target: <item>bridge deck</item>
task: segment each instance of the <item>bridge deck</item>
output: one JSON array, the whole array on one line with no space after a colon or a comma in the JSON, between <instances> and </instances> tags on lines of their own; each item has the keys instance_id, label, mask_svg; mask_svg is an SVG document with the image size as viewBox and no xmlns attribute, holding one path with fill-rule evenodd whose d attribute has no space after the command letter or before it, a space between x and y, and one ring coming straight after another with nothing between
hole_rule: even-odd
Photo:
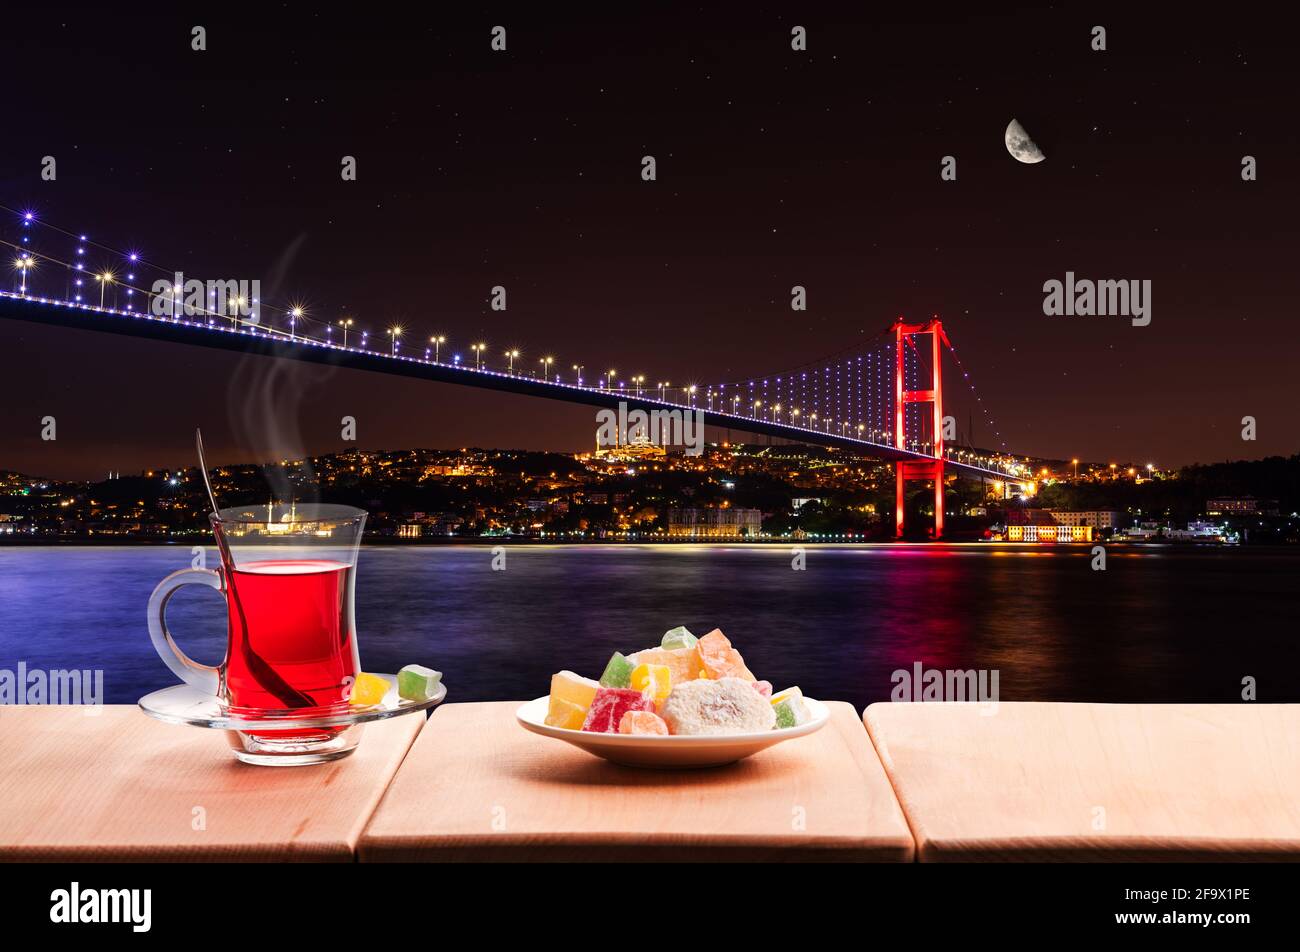
<instances>
[{"instance_id":1,"label":"bridge deck","mask_svg":"<svg viewBox=\"0 0 1300 952\"><path fill-rule=\"evenodd\" d=\"M780 438L794 442L845 448L885 461L931 461L933 456L880 443L813 429L663 400L631 392L538 379L504 372L350 347L251 329L233 329L221 323L210 324L204 320L159 318L147 314L94 307L0 292L0 318L131 336L417 378L600 407L669 411L702 410L707 425ZM947 457L944 464L955 474L974 478L1007 479L1009 474Z\"/></svg>"}]
</instances>

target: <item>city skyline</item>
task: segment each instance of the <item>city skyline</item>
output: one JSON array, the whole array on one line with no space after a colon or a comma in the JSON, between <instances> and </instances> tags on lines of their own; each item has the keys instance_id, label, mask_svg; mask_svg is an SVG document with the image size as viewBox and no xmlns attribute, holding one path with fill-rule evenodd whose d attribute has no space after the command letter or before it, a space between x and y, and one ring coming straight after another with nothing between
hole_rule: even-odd
<instances>
[{"instance_id":1,"label":"city skyline","mask_svg":"<svg viewBox=\"0 0 1300 952\"><path fill-rule=\"evenodd\" d=\"M639 443L570 455L487 448L353 450L305 459L240 464L212 461L211 485L221 506L266 511L267 522L280 522L314 502L340 503L369 511L367 537L405 541L511 537L539 541L610 541L720 539L880 542L895 535L892 465L862 453L812 445L710 444L697 456ZM1300 497L1295 492L1298 456L1163 471L1141 466L1036 460L1034 482L947 480L945 508L951 513L949 541L1090 542L1100 533L1116 542L1182 541L1203 544L1241 541L1294 543ZM21 543L71 541L181 541L208 535L210 507L204 480L193 466L114 474L88 483L46 480L0 470L0 540ZM907 536L929 535L930 492L923 490L907 495Z\"/></svg>"}]
</instances>

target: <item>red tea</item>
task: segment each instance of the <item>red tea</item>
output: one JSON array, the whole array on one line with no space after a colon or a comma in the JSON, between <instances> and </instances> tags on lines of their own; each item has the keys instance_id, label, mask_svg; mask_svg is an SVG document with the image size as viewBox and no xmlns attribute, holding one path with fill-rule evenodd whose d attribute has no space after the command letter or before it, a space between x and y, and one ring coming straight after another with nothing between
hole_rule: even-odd
<instances>
[{"instance_id":1,"label":"red tea","mask_svg":"<svg viewBox=\"0 0 1300 952\"><path fill-rule=\"evenodd\" d=\"M248 561L234 568L227 567L229 624L229 643L225 677L226 695L232 708L244 710L300 710L307 716L346 704L354 679L360 668L354 630L352 566L328 560Z\"/></svg>"}]
</instances>

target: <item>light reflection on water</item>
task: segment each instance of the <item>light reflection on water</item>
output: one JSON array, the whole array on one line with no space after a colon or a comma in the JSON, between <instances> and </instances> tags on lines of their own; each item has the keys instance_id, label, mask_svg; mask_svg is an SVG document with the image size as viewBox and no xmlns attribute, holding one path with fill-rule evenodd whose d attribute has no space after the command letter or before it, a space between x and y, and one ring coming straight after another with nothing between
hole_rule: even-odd
<instances>
[{"instance_id":1,"label":"light reflection on water","mask_svg":"<svg viewBox=\"0 0 1300 952\"><path fill-rule=\"evenodd\" d=\"M1107 572L1092 572L1088 547L923 545L807 546L805 571L792 571L790 547L769 545L507 546L506 571L493 571L489 546L380 546L363 548L358 568L357 615L363 667L389 673L412 661L443 669L452 700L520 699L545 694L550 673L564 667L597 677L610 653L654 645L664 630L683 623L698 634L721 626L757 674L780 687L798 683L810 695L862 705L889 697L892 672L919 661L928 667L999 669L1002 700L1237 701L1242 676L1256 676L1262 701L1300 701L1300 685L1282 675L1295 657L1291 637L1300 554L1284 550L1110 547ZM173 679L153 653L144 624L149 591L165 574L191 564L189 546L0 548L0 668L103 668L107 702L128 703ZM224 651L224 613L216 591L189 586L173 599L168 619L178 640L198 661L216 662Z\"/></svg>"}]
</instances>

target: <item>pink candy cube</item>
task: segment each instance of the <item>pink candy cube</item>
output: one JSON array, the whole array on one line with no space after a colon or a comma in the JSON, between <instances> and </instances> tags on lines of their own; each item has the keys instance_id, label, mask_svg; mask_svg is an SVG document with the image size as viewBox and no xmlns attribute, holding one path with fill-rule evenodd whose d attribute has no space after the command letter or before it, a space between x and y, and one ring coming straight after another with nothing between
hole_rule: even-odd
<instances>
[{"instance_id":1,"label":"pink candy cube","mask_svg":"<svg viewBox=\"0 0 1300 952\"><path fill-rule=\"evenodd\" d=\"M654 711L654 700L639 691L625 688L609 688L601 687L597 691L588 711L582 730L591 732L618 733L623 715L629 711Z\"/></svg>"}]
</instances>

